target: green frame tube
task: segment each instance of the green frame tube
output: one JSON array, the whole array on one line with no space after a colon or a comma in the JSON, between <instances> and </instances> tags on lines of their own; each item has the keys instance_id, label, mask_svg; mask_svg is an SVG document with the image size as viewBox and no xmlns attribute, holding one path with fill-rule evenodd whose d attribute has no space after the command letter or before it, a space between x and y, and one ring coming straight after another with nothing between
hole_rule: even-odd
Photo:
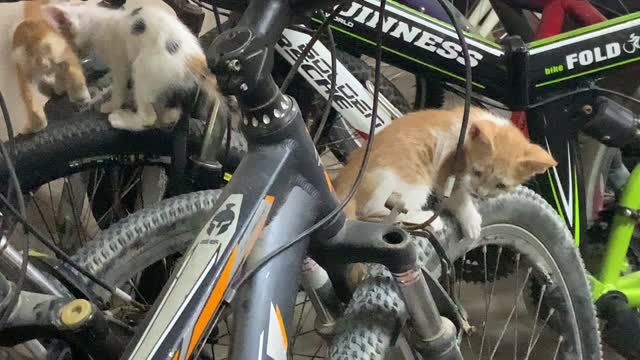
<instances>
[{"instance_id":1,"label":"green frame tube","mask_svg":"<svg viewBox=\"0 0 640 360\"><path fill-rule=\"evenodd\" d=\"M637 221L618 211L614 217L600 274L598 278L590 277L593 284L593 296L595 300L607 292L615 290L622 292L627 296L630 304L635 307L640 307L640 272L634 272L623 276L622 274L627 268L627 253ZM640 164L633 169L619 202L619 206L633 210L640 210Z\"/></svg>"}]
</instances>

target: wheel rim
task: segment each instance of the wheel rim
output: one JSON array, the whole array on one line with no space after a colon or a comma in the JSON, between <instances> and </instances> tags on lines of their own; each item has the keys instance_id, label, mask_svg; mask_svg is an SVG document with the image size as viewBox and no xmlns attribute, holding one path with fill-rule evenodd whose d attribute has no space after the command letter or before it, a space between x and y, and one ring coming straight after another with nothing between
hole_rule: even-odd
<instances>
[{"instance_id":1,"label":"wheel rim","mask_svg":"<svg viewBox=\"0 0 640 360\"><path fill-rule=\"evenodd\" d=\"M566 359L566 353L572 353L582 359L579 331L568 288L557 264L550 253L536 237L524 229L513 225L498 224L489 226L483 229L481 239L460 251L455 265L457 274L464 274L466 267L480 267L482 274L480 275L481 285L470 285L470 280L458 279L455 289L472 325L475 326L475 331L469 331L461 346L467 358L482 359L492 359L501 358L509 351L511 358L526 359ZM507 301L496 299L496 295L502 294L513 299L512 304L500 313L499 305L505 306ZM464 295L463 290L471 292L481 292L481 300ZM510 260L513 266L508 276L501 277L499 272L505 273L506 265ZM528 321L529 327L519 326L518 321ZM556 304L559 299L563 301L562 310ZM479 314L480 321L475 321L473 314ZM509 280L513 285L505 284ZM482 306L477 307L479 301Z\"/></svg>"}]
</instances>

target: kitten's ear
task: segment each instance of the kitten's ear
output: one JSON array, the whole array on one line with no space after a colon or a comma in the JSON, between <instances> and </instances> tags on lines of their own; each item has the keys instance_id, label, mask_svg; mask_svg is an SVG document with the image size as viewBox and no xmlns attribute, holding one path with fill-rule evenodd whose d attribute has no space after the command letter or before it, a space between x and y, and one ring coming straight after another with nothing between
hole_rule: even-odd
<instances>
[{"instance_id":1,"label":"kitten's ear","mask_svg":"<svg viewBox=\"0 0 640 360\"><path fill-rule=\"evenodd\" d=\"M44 6L43 10L44 16L48 23L55 28L62 34L74 34L77 28L77 22L75 18L70 14L62 8L54 5Z\"/></svg>"},{"instance_id":2,"label":"kitten's ear","mask_svg":"<svg viewBox=\"0 0 640 360\"><path fill-rule=\"evenodd\" d=\"M477 146L484 150L492 152L494 149L493 139L494 139L496 129L494 123L487 121L476 121L471 124L468 132L468 136L475 148Z\"/></svg>"},{"instance_id":3,"label":"kitten's ear","mask_svg":"<svg viewBox=\"0 0 640 360\"><path fill-rule=\"evenodd\" d=\"M526 152L524 156L519 160L519 164L523 171L524 171L528 174L539 174L544 172L549 168L557 165L557 163L553 157L546 151L541 147L537 145L533 144L529 144Z\"/></svg>"}]
</instances>

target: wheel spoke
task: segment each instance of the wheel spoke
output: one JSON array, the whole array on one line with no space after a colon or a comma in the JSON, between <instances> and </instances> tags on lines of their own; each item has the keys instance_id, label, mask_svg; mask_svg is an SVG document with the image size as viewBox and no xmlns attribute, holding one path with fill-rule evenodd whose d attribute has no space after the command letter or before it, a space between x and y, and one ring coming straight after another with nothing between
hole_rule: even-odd
<instances>
[{"instance_id":1,"label":"wheel spoke","mask_svg":"<svg viewBox=\"0 0 640 360\"><path fill-rule=\"evenodd\" d=\"M546 284L544 284L541 289L541 293L538 302L534 319L533 326L527 349L527 354L526 352L525 360L528 359L529 356L534 345L533 342L534 342L534 338L536 331L537 324L543 299L546 289Z\"/></svg>"},{"instance_id":2,"label":"wheel spoke","mask_svg":"<svg viewBox=\"0 0 640 360\"><path fill-rule=\"evenodd\" d=\"M299 333L302 329L303 319L304 312L306 307L308 297L305 293L305 295L304 299L302 303L302 308L298 317L298 323L297 323L295 332L292 340L291 349L293 349L295 345ZM305 319L306 321L306 316Z\"/></svg>"},{"instance_id":3,"label":"wheel spoke","mask_svg":"<svg viewBox=\"0 0 640 360\"><path fill-rule=\"evenodd\" d=\"M89 218L92 214L92 207L95 201L95 197L96 197L99 186L101 183L105 173L104 169L99 169L94 172L94 176L93 187L91 194L88 208L86 214L84 222L88 224ZM98 177L98 172L102 172L101 173L100 177Z\"/></svg>"},{"instance_id":4,"label":"wheel spoke","mask_svg":"<svg viewBox=\"0 0 640 360\"><path fill-rule=\"evenodd\" d=\"M320 344L317 348L312 357L311 356L311 360L316 359L316 358L318 355L323 346L323 344Z\"/></svg>"},{"instance_id":5,"label":"wheel spoke","mask_svg":"<svg viewBox=\"0 0 640 360\"><path fill-rule=\"evenodd\" d=\"M495 289L502 251L503 248L500 246L497 251L495 269L493 275L491 290L490 291L488 303L485 300L485 317L483 323L483 329L481 342L480 355L481 359L485 341L486 329L489 319L489 313ZM487 272L486 259L486 245L483 249L485 266L484 265L485 276L484 274L485 282L485 295L486 293Z\"/></svg>"},{"instance_id":6,"label":"wheel spoke","mask_svg":"<svg viewBox=\"0 0 640 360\"><path fill-rule=\"evenodd\" d=\"M558 343L555 350L553 360L555 360L556 359L559 352L560 347L564 339L563 335L562 337L561 335L558 340Z\"/></svg>"},{"instance_id":7,"label":"wheel spoke","mask_svg":"<svg viewBox=\"0 0 640 360\"><path fill-rule=\"evenodd\" d=\"M70 182L68 178L64 178L64 183L69 186L69 191L67 192L70 204L71 204L71 210L73 218L78 235L78 239L83 243L87 243L87 235L83 229L83 225L80 221L83 205L81 209L79 214L76 206L74 190L71 180ZM81 176L81 174L78 174L74 176ZM63 189L64 194L65 189ZM83 203L84 206L84 200Z\"/></svg>"},{"instance_id":8,"label":"wheel spoke","mask_svg":"<svg viewBox=\"0 0 640 360\"><path fill-rule=\"evenodd\" d=\"M541 326L539 331L533 342L532 346L531 344L531 349L535 348L535 347L543 332L548 322L551 317L555 312L555 309L552 308L549 312L549 313L543 322L542 326ZM527 359L529 355L530 354L527 354Z\"/></svg>"},{"instance_id":9,"label":"wheel spoke","mask_svg":"<svg viewBox=\"0 0 640 360\"><path fill-rule=\"evenodd\" d=\"M515 259L516 263L515 276L514 299L514 301L517 301L517 293L518 283L519 273L519 269L521 254L517 252ZM514 347L514 360L517 360L518 340L518 326L515 326ZM517 325L518 320L518 316L517 311L515 315L515 321Z\"/></svg>"},{"instance_id":10,"label":"wheel spoke","mask_svg":"<svg viewBox=\"0 0 640 360\"><path fill-rule=\"evenodd\" d=\"M142 301L143 301L145 305L149 305L149 304L145 298L141 293L135 284L130 278L128 281L128 282L137 296L139 296Z\"/></svg>"},{"instance_id":11,"label":"wheel spoke","mask_svg":"<svg viewBox=\"0 0 640 360\"><path fill-rule=\"evenodd\" d=\"M493 359L501 342L513 316L517 309L518 300L522 297L522 294L527 284L530 275L532 271L532 267L529 267L526 275L525 280L519 290L514 305L511 310L506 322L502 329L501 333L491 354L490 359Z\"/></svg>"},{"instance_id":12,"label":"wheel spoke","mask_svg":"<svg viewBox=\"0 0 640 360\"><path fill-rule=\"evenodd\" d=\"M30 195L33 202L42 220L47 231L51 237L52 240L58 242L59 244L59 238L56 237L54 233L53 229L50 228L50 224L47 220L45 215L41 208L37 199L32 192Z\"/></svg>"}]
</instances>

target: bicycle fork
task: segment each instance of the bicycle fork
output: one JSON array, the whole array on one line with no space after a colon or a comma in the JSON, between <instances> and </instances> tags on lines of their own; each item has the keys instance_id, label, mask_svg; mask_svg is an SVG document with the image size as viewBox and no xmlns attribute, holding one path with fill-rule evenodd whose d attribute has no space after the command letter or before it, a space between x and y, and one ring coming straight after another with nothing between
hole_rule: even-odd
<instances>
[{"instance_id":1,"label":"bicycle fork","mask_svg":"<svg viewBox=\"0 0 640 360\"><path fill-rule=\"evenodd\" d=\"M412 342L424 358L436 360L452 360L463 359L457 343L456 327L452 321L442 316L432 294L431 289L416 262L416 250L407 233L397 227L390 225L353 221L348 221L337 235L319 244L312 241L312 256L321 264L351 263L370 262L382 264L390 270L399 289L402 298L406 305L413 336Z\"/></svg>"}]
</instances>

